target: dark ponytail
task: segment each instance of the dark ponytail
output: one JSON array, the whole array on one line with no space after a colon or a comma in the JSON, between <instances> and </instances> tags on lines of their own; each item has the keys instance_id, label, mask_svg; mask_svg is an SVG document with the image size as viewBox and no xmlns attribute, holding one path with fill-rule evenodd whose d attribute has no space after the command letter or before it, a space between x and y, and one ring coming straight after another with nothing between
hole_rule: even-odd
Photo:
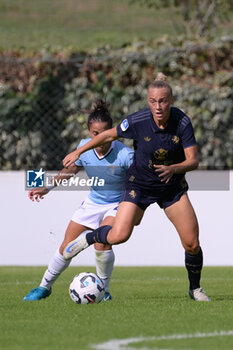
<instances>
[{"instance_id":1,"label":"dark ponytail","mask_svg":"<svg viewBox=\"0 0 233 350\"><path fill-rule=\"evenodd\" d=\"M102 100L101 99L97 99L99 100L96 100L94 107L89 116L87 122L88 129L90 129L90 127L91 123L96 122L106 122L108 125L108 129L112 128L112 123L113 125L112 119L110 113L108 109L108 104Z\"/></svg>"}]
</instances>

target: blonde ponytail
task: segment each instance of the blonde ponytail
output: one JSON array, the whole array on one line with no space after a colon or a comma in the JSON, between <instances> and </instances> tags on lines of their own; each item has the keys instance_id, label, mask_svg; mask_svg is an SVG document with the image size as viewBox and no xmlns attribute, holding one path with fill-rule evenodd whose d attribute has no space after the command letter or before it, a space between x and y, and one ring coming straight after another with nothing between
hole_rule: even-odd
<instances>
[{"instance_id":1,"label":"blonde ponytail","mask_svg":"<svg viewBox=\"0 0 233 350\"><path fill-rule=\"evenodd\" d=\"M161 72L158 72L158 73L154 81L149 85L149 89L152 88L166 88L169 92L172 97L173 95L173 94L171 86L166 82L167 78L167 76Z\"/></svg>"},{"instance_id":2,"label":"blonde ponytail","mask_svg":"<svg viewBox=\"0 0 233 350\"><path fill-rule=\"evenodd\" d=\"M157 77L156 75L155 81L166 81L167 80L167 76L163 73L162 72L158 72Z\"/></svg>"}]
</instances>

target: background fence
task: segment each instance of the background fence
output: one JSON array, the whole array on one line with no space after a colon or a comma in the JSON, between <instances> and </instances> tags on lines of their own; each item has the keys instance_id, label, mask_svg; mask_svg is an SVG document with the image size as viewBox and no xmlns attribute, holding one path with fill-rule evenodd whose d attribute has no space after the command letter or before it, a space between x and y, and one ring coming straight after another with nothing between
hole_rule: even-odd
<instances>
[{"instance_id":1,"label":"background fence","mask_svg":"<svg viewBox=\"0 0 233 350\"><path fill-rule=\"evenodd\" d=\"M200 151L201 167L206 168L233 168L233 75L232 71L233 59L232 47L233 39L225 38L210 44L183 43L179 46L170 47L169 43L152 47L145 44L139 44L113 51L109 48L96 50L95 54L79 53L62 58L48 53L31 58L25 58L1 55L0 60L0 147L1 169L10 169L39 168L54 169L61 168L63 157L77 146L81 138L87 137L86 119L92 104L97 98L107 98L115 124L119 123L126 115L146 106L147 87L158 71L162 71L168 75L169 81L173 87L177 106L184 110L192 119Z\"/></svg>"}]
</instances>

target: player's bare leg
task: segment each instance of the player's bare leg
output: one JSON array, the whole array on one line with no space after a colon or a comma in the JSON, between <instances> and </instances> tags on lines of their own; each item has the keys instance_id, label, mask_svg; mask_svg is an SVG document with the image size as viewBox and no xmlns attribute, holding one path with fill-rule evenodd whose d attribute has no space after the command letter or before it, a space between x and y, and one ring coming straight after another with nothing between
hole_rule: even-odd
<instances>
[{"instance_id":1,"label":"player's bare leg","mask_svg":"<svg viewBox=\"0 0 233 350\"><path fill-rule=\"evenodd\" d=\"M143 210L133 203L129 202L121 202L118 209L114 224L112 228L108 233L107 239L109 244L119 244L127 241L130 237L134 227L142 219L144 212Z\"/></svg>"},{"instance_id":2,"label":"player's bare leg","mask_svg":"<svg viewBox=\"0 0 233 350\"><path fill-rule=\"evenodd\" d=\"M193 208L186 193L180 199L180 200L172 205L165 209L165 212L167 216L174 225L180 237L183 246L186 252L193 255L197 254L200 248L199 243L199 229L197 219Z\"/></svg>"},{"instance_id":3,"label":"player's bare leg","mask_svg":"<svg viewBox=\"0 0 233 350\"><path fill-rule=\"evenodd\" d=\"M199 231L198 222L193 208L186 192L180 199L180 200L164 210L167 216L174 225L180 237L183 246L185 250L185 263L190 283L189 291L190 297L198 301L208 301L210 300L205 294L203 290L200 286L201 270L202 270L203 260L202 251L199 242Z\"/></svg>"}]
</instances>

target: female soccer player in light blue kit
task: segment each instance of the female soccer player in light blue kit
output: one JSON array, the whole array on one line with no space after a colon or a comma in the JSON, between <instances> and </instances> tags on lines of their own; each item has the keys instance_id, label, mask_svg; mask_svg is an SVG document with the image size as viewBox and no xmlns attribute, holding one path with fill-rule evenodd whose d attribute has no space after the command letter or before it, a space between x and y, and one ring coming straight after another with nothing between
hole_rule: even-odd
<instances>
[{"instance_id":1,"label":"female soccer player in light blue kit","mask_svg":"<svg viewBox=\"0 0 233 350\"><path fill-rule=\"evenodd\" d=\"M104 186L98 186L98 182L92 186L89 195L75 212L67 228L64 239L60 247L54 254L42 279L40 286L32 290L25 296L23 300L39 300L47 297L51 294L52 286L61 273L69 266L72 258L65 260L62 254L67 244L75 239L88 229L94 230L102 225L113 225L114 218L116 214L124 183L126 172L132 162L133 156L133 151L122 143L118 141L113 141L89 151L82 155L74 164L67 168L62 169L60 173L53 180L68 179L84 168L89 178L102 179L104 182ZM103 301L111 300L111 295L109 292L109 283L115 259L114 253L110 245L98 243L95 244L96 264L97 275L102 279L105 285L105 295ZM102 101L98 99L94 109L88 117L88 128L91 139L106 130L112 128L112 120L106 104ZM29 192L29 198L38 202L49 192L50 188L44 187ZM86 144L90 139L80 141L78 148Z\"/></svg>"}]
</instances>

